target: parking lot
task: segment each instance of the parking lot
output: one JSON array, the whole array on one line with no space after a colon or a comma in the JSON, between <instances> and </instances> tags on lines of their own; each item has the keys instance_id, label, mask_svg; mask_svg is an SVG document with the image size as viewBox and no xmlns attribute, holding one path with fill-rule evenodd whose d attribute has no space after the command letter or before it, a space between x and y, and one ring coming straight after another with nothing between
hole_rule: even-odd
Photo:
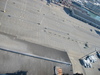
<instances>
[{"instance_id":1,"label":"parking lot","mask_svg":"<svg viewBox=\"0 0 100 75\"><path fill-rule=\"evenodd\" d=\"M100 75L100 71L98 71L99 65L99 60L95 63L92 64L93 67L91 68L85 68L80 64L79 59L85 56L94 51L95 51L95 48L100 51L100 37L95 31L95 30L99 31L99 30L89 25L88 24L78 20L77 19L72 17L63 10L65 9L61 6L56 5L52 3L49 5L45 4L47 3L46 0L41 1L39 0L8 0L7 5L6 12L3 11L7 0L0 0L0 47L16 51L34 54L45 57L52 58L63 61L68 62L68 57L67 59L66 53L66 51L71 61L73 70L74 73L79 72L84 73L84 75ZM52 75L54 71L52 69L54 65L59 66L60 64L49 62L51 61L46 61L38 59L28 57L16 54L5 52L0 51L0 71L3 73L12 72L16 72L17 70L21 70L25 71L30 70L29 73L29 75L33 75L33 72L37 71L37 69L39 70L35 75L38 75L40 70L40 69L44 69L44 74L48 75L47 73L51 73L49 75ZM85 49L85 44L88 43L88 47L86 48ZM68 69L68 71L73 71L70 69ZM35 71L35 69L36 65L38 68L37 67ZM46 66L43 66L45 65L46 63ZM63 65L61 66L66 66L64 65ZM91 29L92 31L89 30ZM34 63L35 65L32 64ZM57 49L57 53L56 51ZM53 52L54 50L54 54Z\"/></svg>"}]
</instances>

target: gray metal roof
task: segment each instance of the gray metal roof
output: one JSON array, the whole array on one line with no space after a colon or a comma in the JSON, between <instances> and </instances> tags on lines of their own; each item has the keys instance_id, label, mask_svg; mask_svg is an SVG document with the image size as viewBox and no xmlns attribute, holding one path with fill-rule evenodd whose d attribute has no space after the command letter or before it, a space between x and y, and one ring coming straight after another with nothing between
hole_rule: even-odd
<instances>
[{"instance_id":1,"label":"gray metal roof","mask_svg":"<svg viewBox=\"0 0 100 75\"><path fill-rule=\"evenodd\" d=\"M53 75L54 74L54 66L58 66L61 67L63 69L63 73L67 73L71 75L73 74L73 70L71 65L63 64L63 63L57 63L58 62L48 61L48 60L43 60L44 59L34 58L34 57L30 57L24 54L22 55L22 54L20 54L20 52L19 53L13 52L11 50L10 51L7 51L7 50L1 49L2 51L0 51L0 60L1 62L0 62L0 66L1 66L0 71L1 73L11 73L12 72L13 73L13 72L17 72L17 71L28 71L28 75L30 75L30 74L34 74L34 75ZM38 53L39 56L39 52L41 54L43 53L44 55L41 56L50 57L51 56L51 58L55 59L56 60L57 59L57 60L66 61L70 63L70 61L69 58L66 52L59 51L51 48L44 47L42 46L42 49L41 46L38 45L37 46L34 46L34 43L33 46L34 46L33 48L33 51L35 55L36 53ZM37 49L36 48L41 48L41 50ZM54 51L54 53L51 53L52 51ZM37 52L34 51L37 50ZM44 52L41 52L41 50ZM49 55L51 55L49 56ZM34 47L35 47L35 48ZM44 51L43 50L44 50ZM32 54L31 54L32 55ZM62 57L63 56L63 57Z\"/></svg>"}]
</instances>

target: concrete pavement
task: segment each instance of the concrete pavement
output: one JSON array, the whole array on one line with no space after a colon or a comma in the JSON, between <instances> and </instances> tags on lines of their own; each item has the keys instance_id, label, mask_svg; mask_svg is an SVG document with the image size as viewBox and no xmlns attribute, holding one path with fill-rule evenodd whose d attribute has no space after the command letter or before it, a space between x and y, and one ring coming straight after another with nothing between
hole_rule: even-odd
<instances>
[{"instance_id":1,"label":"concrete pavement","mask_svg":"<svg viewBox=\"0 0 100 75\"><path fill-rule=\"evenodd\" d=\"M82 69L82 67L79 62L78 59L87 54L95 50L96 47L99 51L100 45L100 37L95 31L95 30L99 30L95 28L74 18L68 15L63 9L64 8L53 4L49 6L47 4L46 6L46 1L34 0L13 0L9 0L7 6L6 13L2 12L6 0L0 0L0 34L1 32L0 39L0 46L3 47L10 49L18 50L23 52L23 51L32 53L31 52L33 51L29 51L29 47L32 48L32 45L28 47L29 46L25 43L22 43L21 40L27 41L27 42L39 44L44 46L54 48L59 50L68 52L69 57L70 57L74 67L74 72L81 71L79 72L84 72ZM97 75L100 75L96 72L98 71L92 71L89 69L85 69L87 75L92 75L93 73L97 73ZM90 48L84 49L84 45L87 41ZM90 29L94 30L91 33ZM20 39L20 41L19 41L15 39ZM90 70L91 72L91 73L89 72Z\"/></svg>"}]
</instances>

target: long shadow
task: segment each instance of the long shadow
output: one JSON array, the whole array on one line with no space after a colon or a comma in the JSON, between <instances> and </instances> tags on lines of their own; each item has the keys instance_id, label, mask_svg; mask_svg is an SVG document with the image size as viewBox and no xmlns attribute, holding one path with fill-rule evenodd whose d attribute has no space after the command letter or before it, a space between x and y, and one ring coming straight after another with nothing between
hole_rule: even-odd
<instances>
[{"instance_id":1,"label":"long shadow","mask_svg":"<svg viewBox=\"0 0 100 75\"><path fill-rule=\"evenodd\" d=\"M72 11L68 8L64 7L63 10L64 8L65 13L72 17L84 22L86 22L74 16L72 16Z\"/></svg>"},{"instance_id":2,"label":"long shadow","mask_svg":"<svg viewBox=\"0 0 100 75\"><path fill-rule=\"evenodd\" d=\"M66 12L65 13L72 17L77 19L83 22L87 23L92 26L97 28L100 29L100 25L99 27L94 25L91 23L89 23L79 18L72 15L72 11L69 9L65 7L62 9Z\"/></svg>"},{"instance_id":3,"label":"long shadow","mask_svg":"<svg viewBox=\"0 0 100 75\"><path fill-rule=\"evenodd\" d=\"M65 7L63 9L67 14L71 16L71 10Z\"/></svg>"},{"instance_id":4,"label":"long shadow","mask_svg":"<svg viewBox=\"0 0 100 75\"><path fill-rule=\"evenodd\" d=\"M95 31L100 37L100 31L95 30Z\"/></svg>"},{"instance_id":5,"label":"long shadow","mask_svg":"<svg viewBox=\"0 0 100 75\"><path fill-rule=\"evenodd\" d=\"M72 11L68 8L64 7L63 9L65 12L67 14L72 17L84 22L86 22L74 16L72 16Z\"/></svg>"}]
</instances>

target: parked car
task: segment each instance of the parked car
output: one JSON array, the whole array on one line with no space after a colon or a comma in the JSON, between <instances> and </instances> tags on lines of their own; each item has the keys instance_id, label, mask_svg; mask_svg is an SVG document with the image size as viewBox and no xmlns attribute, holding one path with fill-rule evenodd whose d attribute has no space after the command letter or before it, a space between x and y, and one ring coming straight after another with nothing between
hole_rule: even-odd
<instances>
[{"instance_id":1,"label":"parked car","mask_svg":"<svg viewBox=\"0 0 100 75\"><path fill-rule=\"evenodd\" d=\"M83 66L86 68L91 68L92 66L92 64L91 64L89 59L84 59L82 60L83 62Z\"/></svg>"},{"instance_id":2,"label":"parked car","mask_svg":"<svg viewBox=\"0 0 100 75\"><path fill-rule=\"evenodd\" d=\"M93 63L97 61L97 58L93 55L89 55L91 56L88 56L85 58L91 60L89 61Z\"/></svg>"},{"instance_id":3,"label":"parked car","mask_svg":"<svg viewBox=\"0 0 100 75\"><path fill-rule=\"evenodd\" d=\"M98 57L99 59L100 57L100 52L96 52Z\"/></svg>"},{"instance_id":4,"label":"parked car","mask_svg":"<svg viewBox=\"0 0 100 75\"><path fill-rule=\"evenodd\" d=\"M100 68L97 69L100 71Z\"/></svg>"}]
</instances>

